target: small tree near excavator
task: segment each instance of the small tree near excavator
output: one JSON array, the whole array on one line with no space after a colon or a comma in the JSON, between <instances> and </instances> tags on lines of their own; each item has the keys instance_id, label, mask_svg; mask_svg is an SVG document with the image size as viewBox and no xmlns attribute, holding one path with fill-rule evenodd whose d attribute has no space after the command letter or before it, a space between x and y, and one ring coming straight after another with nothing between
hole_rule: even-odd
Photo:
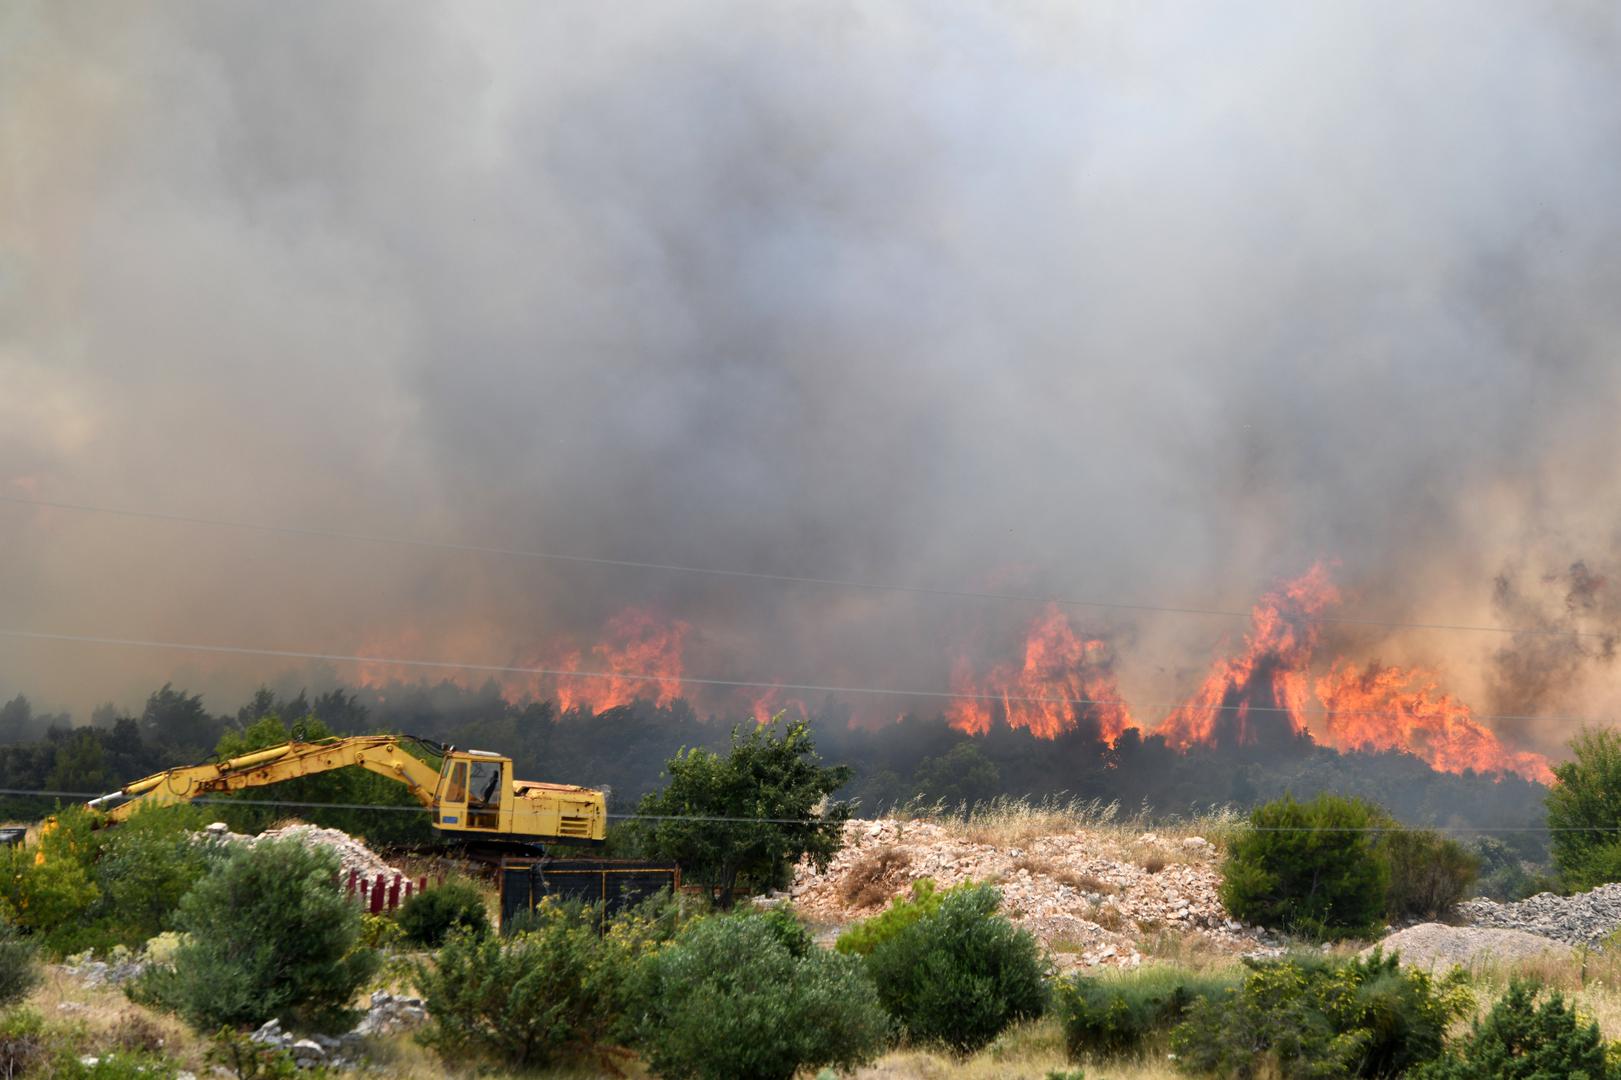
<instances>
[{"instance_id":1,"label":"small tree near excavator","mask_svg":"<svg viewBox=\"0 0 1621 1080\"><path fill-rule=\"evenodd\" d=\"M647 857L678 861L684 882L706 886L717 904L729 908L738 887L777 888L788 884L794 864L804 857L823 870L843 844L843 827L854 811L850 803L827 800L851 778L849 766L823 766L806 722L785 722L780 715L744 734L733 728L730 752L724 756L699 748L684 749L666 763L669 781L663 791L645 797L639 807L640 820L633 823L634 845Z\"/></svg>"}]
</instances>

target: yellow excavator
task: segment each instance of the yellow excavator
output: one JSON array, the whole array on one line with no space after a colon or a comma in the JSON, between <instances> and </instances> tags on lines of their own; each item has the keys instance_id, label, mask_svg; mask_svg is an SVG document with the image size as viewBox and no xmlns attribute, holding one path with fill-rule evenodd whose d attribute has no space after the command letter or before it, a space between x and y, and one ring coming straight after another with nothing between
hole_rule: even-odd
<instances>
[{"instance_id":1,"label":"yellow excavator","mask_svg":"<svg viewBox=\"0 0 1621 1080\"><path fill-rule=\"evenodd\" d=\"M601 846L606 836L606 800L603 792L583 787L514 779L512 759L486 751L457 749L413 736L383 734L288 742L217 762L173 768L134 782L88 803L112 822L122 821L141 807L174 804L349 767L358 767L403 783L417 801L431 812L435 829L466 841L529 845L548 842ZM438 768L423 758L438 758Z\"/></svg>"}]
</instances>

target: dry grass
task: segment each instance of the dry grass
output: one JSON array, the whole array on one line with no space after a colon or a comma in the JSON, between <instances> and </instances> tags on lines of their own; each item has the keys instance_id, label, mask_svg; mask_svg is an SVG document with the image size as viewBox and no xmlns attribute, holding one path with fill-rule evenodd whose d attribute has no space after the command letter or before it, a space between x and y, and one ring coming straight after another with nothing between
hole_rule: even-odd
<instances>
[{"instance_id":1,"label":"dry grass","mask_svg":"<svg viewBox=\"0 0 1621 1080\"><path fill-rule=\"evenodd\" d=\"M1096 799L1056 798L1039 799L999 797L970 808L939 803L913 803L897 808L891 816L897 819L927 821L945 828L949 834L976 843L1007 847L1029 842L1040 837L1082 832L1101 834L1123 846L1131 846L1141 834L1151 832L1171 840L1200 835L1220 847L1244 819L1234 808L1215 808L1208 813L1186 817L1152 817L1146 807L1134 814L1123 814L1118 803Z\"/></svg>"},{"instance_id":2,"label":"dry grass","mask_svg":"<svg viewBox=\"0 0 1621 1080\"><path fill-rule=\"evenodd\" d=\"M860 908L875 907L888 902L896 892L895 877L911 864L911 853L894 846L888 846L862 859L853 865L839 884L838 897L847 907Z\"/></svg>"}]
</instances>

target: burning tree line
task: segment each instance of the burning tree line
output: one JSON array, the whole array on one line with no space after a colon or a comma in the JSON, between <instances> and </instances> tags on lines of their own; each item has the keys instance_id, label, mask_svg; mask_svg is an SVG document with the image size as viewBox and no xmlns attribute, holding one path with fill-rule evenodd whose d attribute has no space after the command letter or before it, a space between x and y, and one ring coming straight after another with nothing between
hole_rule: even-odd
<instances>
[{"instance_id":1,"label":"burning tree line","mask_svg":"<svg viewBox=\"0 0 1621 1080\"><path fill-rule=\"evenodd\" d=\"M1325 613L1341 600L1326 567L1320 564L1259 598L1240 646L1215 657L1205 678L1185 700L1155 721L1142 722L1117 685L1115 651L1109 641L1079 633L1059 604L1049 604L1028 622L1015 657L982 670L965 651L954 657L945 719L956 731L982 738L1000 725L1049 742L1084 727L1094 728L1110 748L1129 730L1182 751L1221 746L1256 747L1302 737L1334 750L1411 753L1437 771L1513 774L1545 784L1552 778L1547 758L1512 747L1472 715L1470 707L1439 688L1439 676L1429 669L1336 659L1320 677L1311 673ZM690 624L631 607L608 619L597 642L586 648L566 641L514 658L514 671L496 679L502 696L514 702L553 700L561 713L585 706L600 712L644 700L667 707L685 696L723 717L745 711L761 723L782 709L798 717L829 712L774 689L756 690L751 698L684 682L685 649L693 633ZM377 663L361 667L358 682L374 692L417 679L413 668ZM408 655L424 651L420 639L374 641L371 655ZM877 728L893 719L861 716L860 725Z\"/></svg>"}]
</instances>

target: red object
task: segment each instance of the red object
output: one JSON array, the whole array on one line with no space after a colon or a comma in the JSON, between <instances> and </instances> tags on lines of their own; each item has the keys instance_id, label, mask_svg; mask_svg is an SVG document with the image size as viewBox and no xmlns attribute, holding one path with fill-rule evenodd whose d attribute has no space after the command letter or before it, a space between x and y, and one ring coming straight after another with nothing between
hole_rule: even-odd
<instances>
[{"instance_id":1,"label":"red object","mask_svg":"<svg viewBox=\"0 0 1621 1080\"><path fill-rule=\"evenodd\" d=\"M397 908L400 900L401 880L399 875L395 874L389 887L388 891L387 908L392 911Z\"/></svg>"},{"instance_id":2,"label":"red object","mask_svg":"<svg viewBox=\"0 0 1621 1080\"><path fill-rule=\"evenodd\" d=\"M369 909L372 914L379 914L383 911L385 887L385 879L383 874L378 873L372 887Z\"/></svg>"}]
</instances>

